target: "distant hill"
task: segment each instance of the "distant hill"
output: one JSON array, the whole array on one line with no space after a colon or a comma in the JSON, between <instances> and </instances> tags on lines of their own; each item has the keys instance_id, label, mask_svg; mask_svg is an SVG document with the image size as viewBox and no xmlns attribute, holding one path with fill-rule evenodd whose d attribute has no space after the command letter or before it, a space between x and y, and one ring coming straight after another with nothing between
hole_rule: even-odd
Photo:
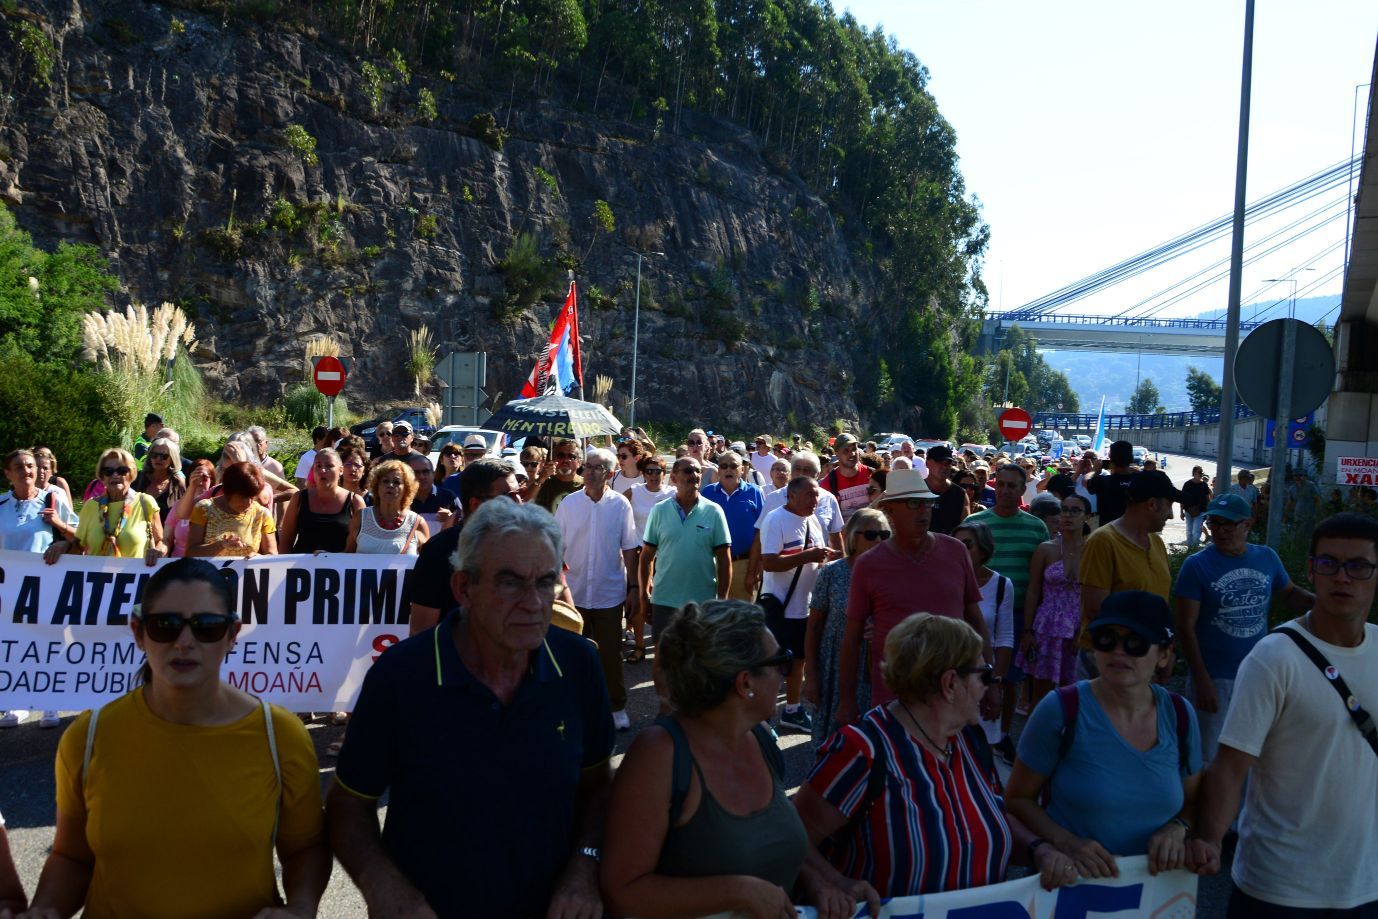
<instances>
[{"instance_id":1,"label":"distant hill","mask_svg":"<svg viewBox=\"0 0 1378 919\"><path fill-rule=\"evenodd\" d=\"M1079 397L1083 411L1096 411L1104 394L1108 412L1122 412L1140 378L1151 378L1160 391L1163 405L1170 411L1190 410L1185 384L1188 368L1194 366L1208 373L1219 383L1223 375L1223 358L1209 355L1138 355L1133 353L1078 351L1055 351L1040 349L1049 365L1066 374L1073 389ZM1296 317L1313 324L1324 318L1328 324L1334 321L1333 311L1340 301L1339 294L1297 300ZM1255 314L1268 310L1259 318L1266 320L1285 316L1285 305L1267 310L1276 300L1269 299L1242 306L1242 318L1247 321ZM1200 313L1194 318L1207 319L1224 318L1224 309Z\"/></svg>"}]
</instances>

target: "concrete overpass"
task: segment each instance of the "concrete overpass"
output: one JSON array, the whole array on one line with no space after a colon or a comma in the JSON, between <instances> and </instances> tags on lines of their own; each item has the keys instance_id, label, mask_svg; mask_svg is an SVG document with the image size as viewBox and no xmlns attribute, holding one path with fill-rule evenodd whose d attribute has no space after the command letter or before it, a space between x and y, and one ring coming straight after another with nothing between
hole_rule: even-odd
<instances>
[{"instance_id":1,"label":"concrete overpass","mask_svg":"<svg viewBox=\"0 0 1378 919\"><path fill-rule=\"evenodd\" d=\"M1325 481L1334 481L1337 456L1378 456L1378 129L1373 118L1378 111L1378 56L1376 52L1364 133L1362 164L1355 196L1353 225L1339 316L1335 329L1336 380L1328 404L1328 415Z\"/></svg>"},{"instance_id":2,"label":"concrete overpass","mask_svg":"<svg viewBox=\"0 0 1378 919\"><path fill-rule=\"evenodd\" d=\"M1015 326L1035 339L1040 347L1051 350L1082 350L1161 354L1181 354L1194 353L1224 355L1226 320L1136 318L1053 314L1036 318L1011 319L1015 314L990 313L984 318L978 353L993 354L999 351L1006 331ZM1241 322L1241 338L1260 323Z\"/></svg>"}]
</instances>

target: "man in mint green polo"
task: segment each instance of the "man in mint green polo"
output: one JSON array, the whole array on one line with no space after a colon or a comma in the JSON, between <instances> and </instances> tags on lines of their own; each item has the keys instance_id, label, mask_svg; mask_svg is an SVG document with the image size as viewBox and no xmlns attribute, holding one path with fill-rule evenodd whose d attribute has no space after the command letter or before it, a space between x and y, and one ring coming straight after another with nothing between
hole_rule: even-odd
<instances>
[{"instance_id":1,"label":"man in mint green polo","mask_svg":"<svg viewBox=\"0 0 1378 919\"><path fill-rule=\"evenodd\" d=\"M660 671L659 638L679 608L688 603L727 598L731 585L731 537L726 517L720 505L701 496L702 467L692 455L677 459L671 470L671 481L677 490L674 499L659 502L647 517L639 566L639 579L643 619L651 620L653 641L657 649L653 667L653 675L663 714L668 709Z\"/></svg>"}]
</instances>

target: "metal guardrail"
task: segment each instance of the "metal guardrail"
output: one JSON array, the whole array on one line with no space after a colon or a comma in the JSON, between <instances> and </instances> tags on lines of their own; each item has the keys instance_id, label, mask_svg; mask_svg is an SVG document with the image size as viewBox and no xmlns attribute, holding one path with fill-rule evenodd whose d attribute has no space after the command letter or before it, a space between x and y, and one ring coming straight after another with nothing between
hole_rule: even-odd
<instances>
[{"instance_id":1,"label":"metal guardrail","mask_svg":"<svg viewBox=\"0 0 1378 919\"><path fill-rule=\"evenodd\" d=\"M1145 414L1106 414L1106 430L1132 429L1139 430L1184 428L1190 426L1220 423L1220 412L1216 410L1204 412L1193 411ZM1070 413L1053 411L1033 413L1033 429L1047 428L1095 431L1100 416L1096 413ZM1245 405L1237 404L1234 415L1235 420L1254 417L1255 413Z\"/></svg>"},{"instance_id":2,"label":"metal guardrail","mask_svg":"<svg viewBox=\"0 0 1378 919\"><path fill-rule=\"evenodd\" d=\"M1227 320L1210 320L1167 318L1162 319L1129 317L1053 314L1030 316L1014 313L987 313L983 318L1008 324L1029 323L1056 323L1061 324L1118 326L1138 328L1214 331L1224 331L1228 326ZM1240 321L1240 332L1250 331L1264 323Z\"/></svg>"}]
</instances>

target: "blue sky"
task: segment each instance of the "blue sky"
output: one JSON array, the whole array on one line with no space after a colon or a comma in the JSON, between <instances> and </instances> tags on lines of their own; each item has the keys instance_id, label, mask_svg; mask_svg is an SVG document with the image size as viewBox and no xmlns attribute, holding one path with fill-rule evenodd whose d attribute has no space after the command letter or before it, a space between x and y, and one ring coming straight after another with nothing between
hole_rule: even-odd
<instances>
[{"instance_id":1,"label":"blue sky","mask_svg":"<svg viewBox=\"0 0 1378 919\"><path fill-rule=\"evenodd\" d=\"M1162 0L1157 3L987 0L834 0L866 26L881 25L926 65L940 110L954 126L968 190L979 198L992 235L985 271L993 308L1013 308L1232 210L1233 204L1244 10L1244 0ZM1370 81L1378 32L1378 2L1371 0L1260 0L1256 9L1248 199L1254 199L1349 157L1356 85ZM1286 298L1291 285L1264 283L1294 272L1303 287L1343 263L1339 249L1310 263L1315 271L1297 271L1307 260L1344 239L1344 206L1338 203L1338 219L1244 271L1244 300ZM1140 301L1228 253L1228 237L1210 250L1080 303L1078 311L1111 314ZM1223 281L1165 310L1164 315L1189 314L1226 305L1227 286ZM1331 199L1344 199L1341 190L1248 233L1246 243ZM1340 291L1338 276L1310 290L1310 296ZM1359 144L1367 94L1359 91Z\"/></svg>"}]
</instances>

